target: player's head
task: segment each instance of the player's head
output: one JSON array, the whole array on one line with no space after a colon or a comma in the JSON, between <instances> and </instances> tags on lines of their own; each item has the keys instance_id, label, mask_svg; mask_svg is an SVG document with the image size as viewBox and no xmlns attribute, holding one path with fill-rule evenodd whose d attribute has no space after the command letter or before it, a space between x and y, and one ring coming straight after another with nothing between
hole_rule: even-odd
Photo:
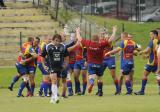
<instances>
[{"instance_id":1,"label":"player's head","mask_svg":"<svg viewBox=\"0 0 160 112\"><path fill-rule=\"evenodd\" d=\"M121 32L121 39L123 40L127 38L128 38L128 33L127 32L123 32L122 34Z\"/></svg>"},{"instance_id":2,"label":"player's head","mask_svg":"<svg viewBox=\"0 0 160 112\"><path fill-rule=\"evenodd\" d=\"M27 39L27 43L28 42L31 44L33 44L34 38L32 37L28 37Z\"/></svg>"},{"instance_id":3,"label":"player's head","mask_svg":"<svg viewBox=\"0 0 160 112\"><path fill-rule=\"evenodd\" d=\"M65 42L66 40L66 35L63 31L61 34L61 38L62 42Z\"/></svg>"},{"instance_id":4,"label":"player's head","mask_svg":"<svg viewBox=\"0 0 160 112\"><path fill-rule=\"evenodd\" d=\"M61 35L57 34L55 34L52 39L52 41L54 45L58 46L62 41Z\"/></svg>"},{"instance_id":5,"label":"player's head","mask_svg":"<svg viewBox=\"0 0 160 112\"><path fill-rule=\"evenodd\" d=\"M158 32L155 30L151 30L150 33L150 38L153 39L158 37Z\"/></svg>"},{"instance_id":6,"label":"player's head","mask_svg":"<svg viewBox=\"0 0 160 112\"><path fill-rule=\"evenodd\" d=\"M99 41L99 36L97 35L93 35L92 38L93 41Z\"/></svg>"},{"instance_id":7,"label":"player's head","mask_svg":"<svg viewBox=\"0 0 160 112\"><path fill-rule=\"evenodd\" d=\"M133 35L132 34L128 34L128 38L132 39L133 37Z\"/></svg>"},{"instance_id":8,"label":"player's head","mask_svg":"<svg viewBox=\"0 0 160 112\"><path fill-rule=\"evenodd\" d=\"M48 35L44 36L44 42L47 44L51 43L52 39L52 36Z\"/></svg>"},{"instance_id":9,"label":"player's head","mask_svg":"<svg viewBox=\"0 0 160 112\"><path fill-rule=\"evenodd\" d=\"M158 36L160 40L160 28L156 28L156 31L158 32Z\"/></svg>"},{"instance_id":10,"label":"player's head","mask_svg":"<svg viewBox=\"0 0 160 112\"><path fill-rule=\"evenodd\" d=\"M79 39L77 39L75 33L71 33L70 36L70 40L75 42Z\"/></svg>"},{"instance_id":11,"label":"player's head","mask_svg":"<svg viewBox=\"0 0 160 112\"><path fill-rule=\"evenodd\" d=\"M37 47L38 46L40 42L40 38L39 37L35 37L33 44L34 47Z\"/></svg>"}]
</instances>

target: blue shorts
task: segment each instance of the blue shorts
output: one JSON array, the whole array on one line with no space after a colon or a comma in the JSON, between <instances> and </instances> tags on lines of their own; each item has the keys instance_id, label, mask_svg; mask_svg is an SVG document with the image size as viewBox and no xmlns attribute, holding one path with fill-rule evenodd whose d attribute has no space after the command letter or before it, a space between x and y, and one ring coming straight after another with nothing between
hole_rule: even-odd
<instances>
[{"instance_id":1,"label":"blue shorts","mask_svg":"<svg viewBox=\"0 0 160 112\"><path fill-rule=\"evenodd\" d=\"M157 66L155 65L150 65L146 64L145 66L145 70L149 72L153 72L153 73L157 71Z\"/></svg>"},{"instance_id":2,"label":"blue shorts","mask_svg":"<svg viewBox=\"0 0 160 112\"><path fill-rule=\"evenodd\" d=\"M74 68L74 64L68 64L67 69L67 71L75 69Z\"/></svg>"},{"instance_id":3,"label":"blue shorts","mask_svg":"<svg viewBox=\"0 0 160 112\"><path fill-rule=\"evenodd\" d=\"M121 63L121 70L124 76L125 75L130 75L128 74L134 70L134 62L129 60L123 60Z\"/></svg>"},{"instance_id":4,"label":"blue shorts","mask_svg":"<svg viewBox=\"0 0 160 112\"><path fill-rule=\"evenodd\" d=\"M88 69L83 65L85 64L85 60L78 60L80 61L76 61L74 65L74 69L84 70Z\"/></svg>"},{"instance_id":5,"label":"blue shorts","mask_svg":"<svg viewBox=\"0 0 160 112\"><path fill-rule=\"evenodd\" d=\"M108 69L115 69L116 65L115 64L115 57L109 57L103 60L104 71L108 66Z\"/></svg>"},{"instance_id":6,"label":"blue shorts","mask_svg":"<svg viewBox=\"0 0 160 112\"><path fill-rule=\"evenodd\" d=\"M21 75L25 75L27 72L26 66L21 64L17 62L15 65L17 69L17 72Z\"/></svg>"},{"instance_id":7,"label":"blue shorts","mask_svg":"<svg viewBox=\"0 0 160 112\"><path fill-rule=\"evenodd\" d=\"M44 75L48 75L49 74L44 68L42 64L43 63L37 63L37 65L40 70L43 76Z\"/></svg>"},{"instance_id":8,"label":"blue shorts","mask_svg":"<svg viewBox=\"0 0 160 112\"><path fill-rule=\"evenodd\" d=\"M26 66L27 72L27 74L35 74L36 70L36 67L30 66Z\"/></svg>"},{"instance_id":9,"label":"blue shorts","mask_svg":"<svg viewBox=\"0 0 160 112\"><path fill-rule=\"evenodd\" d=\"M89 75L96 74L98 76L103 76L103 64L98 64L88 63L88 71Z\"/></svg>"}]
</instances>

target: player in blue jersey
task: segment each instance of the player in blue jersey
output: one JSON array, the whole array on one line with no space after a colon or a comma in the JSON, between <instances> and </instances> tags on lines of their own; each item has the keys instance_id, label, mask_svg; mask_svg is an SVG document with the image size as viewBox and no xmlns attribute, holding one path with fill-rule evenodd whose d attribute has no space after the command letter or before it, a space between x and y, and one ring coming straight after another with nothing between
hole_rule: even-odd
<instances>
[{"instance_id":1,"label":"player in blue jersey","mask_svg":"<svg viewBox=\"0 0 160 112\"><path fill-rule=\"evenodd\" d=\"M133 39L128 37L128 33L124 32L121 35L122 42L121 40L120 45L120 46L111 51L105 54L108 55L112 55L119 52L120 50L121 52L121 71L122 73L125 77L126 81L125 83L127 91L126 95L128 95L132 94L132 89L131 85L132 86L130 78L131 73L134 67L134 51L136 48L136 43L132 40Z\"/></svg>"},{"instance_id":2,"label":"player in blue jersey","mask_svg":"<svg viewBox=\"0 0 160 112\"><path fill-rule=\"evenodd\" d=\"M135 92L135 95L144 95L145 93L145 88L147 83L148 77L148 76L151 72L155 73L157 70L157 66L158 62L157 59L158 61L157 57L157 53L156 48L158 44L158 32L156 30L152 30L151 32L150 30L150 36L151 40L150 41L147 48L139 53L141 54L145 54L143 55L149 54L149 56L148 63L146 64L144 72L142 77L142 81L141 90L137 92ZM160 80L158 80L158 85L160 85Z\"/></svg>"}]
</instances>

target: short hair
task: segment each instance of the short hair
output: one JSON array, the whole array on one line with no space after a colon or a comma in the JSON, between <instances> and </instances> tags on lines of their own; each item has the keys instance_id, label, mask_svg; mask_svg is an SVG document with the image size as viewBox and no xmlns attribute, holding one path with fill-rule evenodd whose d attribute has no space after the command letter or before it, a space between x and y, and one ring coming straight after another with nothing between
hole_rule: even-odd
<instances>
[{"instance_id":1,"label":"short hair","mask_svg":"<svg viewBox=\"0 0 160 112\"><path fill-rule=\"evenodd\" d=\"M28 37L27 41L28 39L28 42L33 42L34 38L32 37Z\"/></svg>"},{"instance_id":2,"label":"short hair","mask_svg":"<svg viewBox=\"0 0 160 112\"><path fill-rule=\"evenodd\" d=\"M37 39L40 43L40 38L38 37L34 38Z\"/></svg>"},{"instance_id":3,"label":"short hair","mask_svg":"<svg viewBox=\"0 0 160 112\"><path fill-rule=\"evenodd\" d=\"M154 30L149 31L151 32L155 35L158 36L158 31Z\"/></svg>"},{"instance_id":4,"label":"short hair","mask_svg":"<svg viewBox=\"0 0 160 112\"><path fill-rule=\"evenodd\" d=\"M128 36L128 33L126 32L122 32L123 35Z\"/></svg>"},{"instance_id":5,"label":"short hair","mask_svg":"<svg viewBox=\"0 0 160 112\"><path fill-rule=\"evenodd\" d=\"M61 42L62 40L61 35L57 34L55 34L52 39L54 41L56 38L60 40Z\"/></svg>"}]
</instances>

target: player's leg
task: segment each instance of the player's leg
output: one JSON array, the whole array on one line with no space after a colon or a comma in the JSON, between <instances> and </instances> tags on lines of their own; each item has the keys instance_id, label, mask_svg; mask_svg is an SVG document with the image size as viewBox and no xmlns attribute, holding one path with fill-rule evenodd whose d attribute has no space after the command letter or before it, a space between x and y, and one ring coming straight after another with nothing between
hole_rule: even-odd
<instances>
[{"instance_id":1,"label":"player's leg","mask_svg":"<svg viewBox=\"0 0 160 112\"><path fill-rule=\"evenodd\" d=\"M47 96L47 92L49 88L49 84L50 84L48 72L46 71L42 65L42 63L38 63L37 66L41 72L43 76L42 79L42 83L41 81L39 92L39 96L42 96L43 92L44 89L44 96Z\"/></svg>"},{"instance_id":2,"label":"player's leg","mask_svg":"<svg viewBox=\"0 0 160 112\"><path fill-rule=\"evenodd\" d=\"M62 98L67 98L66 94L67 88L67 80L66 82L67 76L67 70L63 70L61 74L62 84Z\"/></svg>"},{"instance_id":3,"label":"player's leg","mask_svg":"<svg viewBox=\"0 0 160 112\"><path fill-rule=\"evenodd\" d=\"M83 87L82 95L84 95L86 90L87 84L87 63L83 63L82 70L81 71L82 75Z\"/></svg>"},{"instance_id":4,"label":"player's leg","mask_svg":"<svg viewBox=\"0 0 160 112\"><path fill-rule=\"evenodd\" d=\"M70 64L69 66L68 64L68 68L67 79L67 84L68 92L68 96L73 96L72 82L71 77L73 73L74 65L75 64Z\"/></svg>"},{"instance_id":5,"label":"player's leg","mask_svg":"<svg viewBox=\"0 0 160 112\"><path fill-rule=\"evenodd\" d=\"M88 93L91 93L93 88L95 79L97 78L96 71L93 66L95 64L88 63L88 74L89 72L88 80L89 78L88 85Z\"/></svg>"},{"instance_id":6,"label":"player's leg","mask_svg":"<svg viewBox=\"0 0 160 112\"><path fill-rule=\"evenodd\" d=\"M115 85L116 89L115 95L120 94L120 90L119 83L118 79L116 75L116 70L114 69L109 69L111 75Z\"/></svg>"},{"instance_id":7,"label":"player's leg","mask_svg":"<svg viewBox=\"0 0 160 112\"><path fill-rule=\"evenodd\" d=\"M8 89L11 91L13 91L14 84L15 84L24 73L23 74L23 69L22 65L21 65L18 63L16 63L16 66L18 74L13 77L12 81L9 86Z\"/></svg>"},{"instance_id":8,"label":"player's leg","mask_svg":"<svg viewBox=\"0 0 160 112\"><path fill-rule=\"evenodd\" d=\"M29 75L30 84L31 88L31 96L34 96L35 82L35 75L36 67L28 67ZM29 94L30 94L30 93L29 92Z\"/></svg>"},{"instance_id":9,"label":"player's leg","mask_svg":"<svg viewBox=\"0 0 160 112\"><path fill-rule=\"evenodd\" d=\"M132 91L133 91L133 82L134 72L134 68L130 73L130 78Z\"/></svg>"},{"instance_id":10,"label":"player's leg","mask_svg":"<svg viewBox=\"0 0 160 112\"><path fill-rule=\"evenodd\" d=\"M75 93L78 93L76 94L81 95L80 81L79 78L81 70L80 67L80 63L78 62L76 62L74 66L74 73L75 87Z\"/></svg>"},{"instance_id":11,"label":"player's leg","mask_svg":"<svg viewBox=\"0 0 160 112\"><path fill-rule=\"evenodd\" d=\"M141 86L141 90L137 92L135 92L135 95L144 95L145 93L145 88L147 83L148 77L148 76L150 73L152 69L152 66L148 65L147 66L146 64L145 69L143 73Z\"/></svg>"},{"instance_id":12,"label":"player's leg","mask_svg":"<svg viewBox=\"0 0 160 112\"><path fill-rule=\"evenodd\" d=\"M97 82L98 90L98 94L96 95L100 96L103 96L103 84L102 77L103 76L99 75L97 77Z\"/></svg>"},{"instance_id":13,"label":"player's leg","mask_svg":"<svg viewBox=\"0 0 160 112\"><path fill-rule=\"evenodd\" d=\"M50 76L52 85L51 89L52 87L52 92L51 101L49 102L54 103L58 103L59 101L59 99L57 95L58 91L57 82L58 81L57 78L57 73L53 72L53 74L51 71Z\"/></svg>"},{"instance_id":14,"label":"player's leg","mask_svg":"<svg viewBox=\"0 0 160 112\"><path fill-rule=\"evenodd\" d=\"M127 91L126 95L131 95L132 93L131 83L130 78L130 73L128 72L123 72L123 73L125 76L125 83Z\"/></svg>"},{"instance_id":15,"label":"player's leg","mask_svg":"<svg viewBox=\"0 0 160 112\"><path fill-rule=\"evenodd\" d=\"M116 75L116 70L115 57L110 57L108 61L107 62L108 67L113 80L115 85L116 89L115 95L120 94L120 90L119 83L118 79Z\"/></svg>"},{"instance_id":16,"label":"player's leg","mask_svg":"<svg viewBox=\"0 0 160 112\"><path fill-rule=\"evenodd\" d=\"M122 88L124 76L121 71L120 73L119 83L120 91L121 94Z\"/></svg>"}]
</instances>

